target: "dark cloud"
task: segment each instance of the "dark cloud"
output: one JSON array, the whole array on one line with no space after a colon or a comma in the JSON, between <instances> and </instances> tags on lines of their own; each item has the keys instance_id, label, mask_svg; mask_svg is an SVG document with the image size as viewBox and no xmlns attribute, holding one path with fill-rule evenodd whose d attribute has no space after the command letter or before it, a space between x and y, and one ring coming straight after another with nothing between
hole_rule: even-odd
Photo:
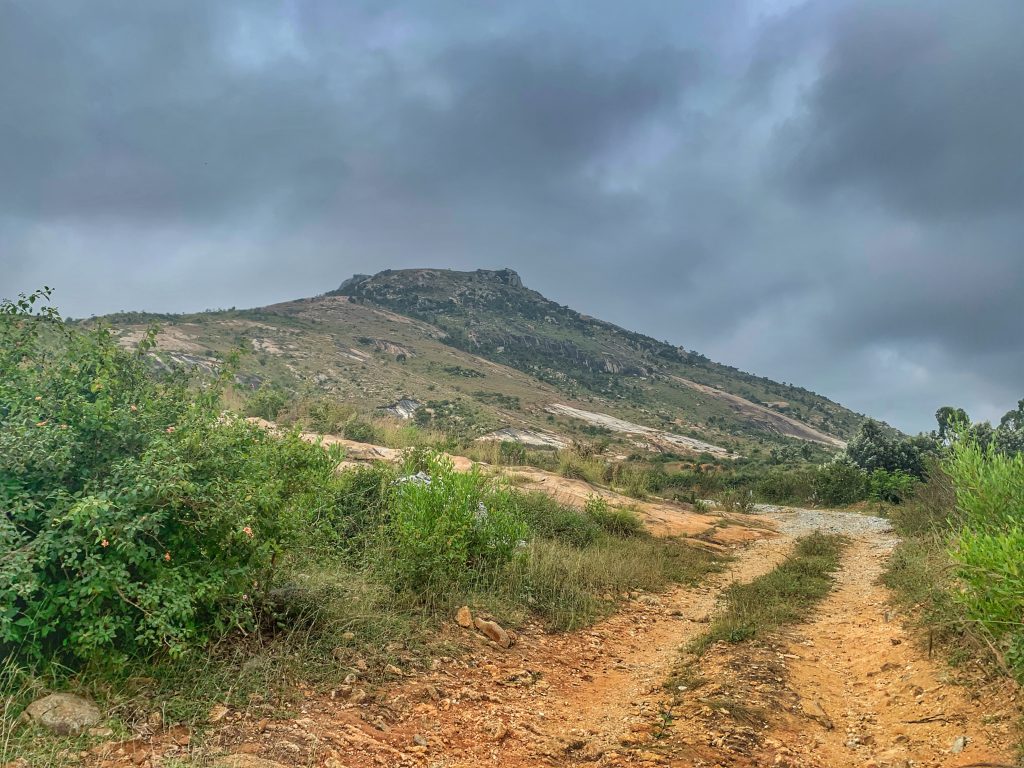
<instances>
[{"instance_id":1,"label":"dark cloud","mask_svg":"<svg viewBox=\"0 0 1024 768\"><path fill-rule=\"evenodd\" d=\"M979 416L996 417L1023 395L1024 351L1018 330L1024 190L1023 48L1014 39L1024 13L1014 0L778 3L731 0L673 6L658 2L524 2L499 6L442 1L428 6L378 0L341 4L310 0L145 3L15 0L0 10L0 295L50 282L71 315L137 308L176 310L253 305L330 289L350 273L402 266L517 267L529 285L578 308L775 378L800 383L907 429L924 429L938 404L960 403Z\"/></svg>"},{"instance_id":2,"label":"dark cloud","mask_svg":"<svg viewBox=\"0 0 1024 768\"><path fill-rule=\"evenodd\" d=\"M847 5L829 20L821 70L806 99L806 113L797 117L783 135L791 180L809 195L853 190L868 200L899 207L913 215L945 219L1018 212L1024 204L1024 153L1020 150L1024 128L1024 49L1017 34L1024 24L1024 5L1014 0L994 0L980 4L951 0L932 2L877 0Z\"/></svg>"}]
</instances>

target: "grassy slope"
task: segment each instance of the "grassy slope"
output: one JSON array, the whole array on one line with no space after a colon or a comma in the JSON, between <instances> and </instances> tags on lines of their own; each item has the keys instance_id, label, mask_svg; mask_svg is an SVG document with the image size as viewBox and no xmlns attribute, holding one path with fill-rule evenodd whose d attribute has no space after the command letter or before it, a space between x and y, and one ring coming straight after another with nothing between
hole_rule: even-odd
<instances>
[{"instance_id":1,"label":"grassy slope","mask_svg":"<svg viewBox=\"0 0 1024 768\"><path fill-rule=\"evenodd\" d=\"M678 377L717 387L798 418L823 431L843 438L849 435L861 417L813 393L760 378L711 362L702 356L576 313L518 285L501 272L463 273L435 270L408 270L382 273L343 291L351 296L331 295L282 303L265 308L166 316L127 313L106 318L130 339L153 321L163 328L159 348L166 359L188 355L187 361L221 360L235 350L245 350L239 369L248 382L276 384L304 396L323 392L367 412L406 395L449 411L447 427L462 427L471 435L504 426L549 429L569 436L586 434L585 424L547 414L543 408L553 402L572 401L584 409L605 412L745 452L754 446L788 441L724 401L679 382Z\"/></svg>"}]
</instances>

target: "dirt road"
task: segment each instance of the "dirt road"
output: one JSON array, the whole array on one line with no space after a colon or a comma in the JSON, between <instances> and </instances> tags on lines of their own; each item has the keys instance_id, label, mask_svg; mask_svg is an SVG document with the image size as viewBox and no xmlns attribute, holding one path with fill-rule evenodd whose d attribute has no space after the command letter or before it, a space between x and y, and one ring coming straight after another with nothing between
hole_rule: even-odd
<instances>
[{"instance_id":1,"label":"dirt road","mask_svg":"<svg viewBox=\"0 0 1024 768\"><path fill-rule=\"evenodd\" d=\"M693 589L677 589L661 595L633 593L622 611L588 630L558 635L534 626L525 628L517 645L506 651L482 641L459 659L439 658L433 671L410 677L361 702L342 695L309 697L296 718L267 722L244 712L229 716L203 749L237 755L227 764L238 768L402 766L448 767L492 765L514 768L533 766L783 766L809 768L1014 765L1017 711L1009 686L987 689L958 686L949 668L923 650L888 611L886 590L876 582L895 540L884 520L844 512L766 511L779 534L741 549L728 571ZM704 630L724 587L732 581L747 581L774 568L784 558L796 537L821 528L851 537L835 589L808 621L767 642L715 645L695 665L700 679L666 685L681 659L681 648ZM453 625L453 635L467 640L474 635Z\"/></svg>"},{"instance_id":2,"label":"dirt road","mask_svg":"<svg viewBox=\"0 0 1024 768\"><path fill-rule=\"evenodd\" d=\"M779 725L776 737L801 757L792 764L814 766L944 766L1015 765L1014 733L1020 714L1010 697L1015 694L1008 685L983 690L958 684L953 670L938 659L930 660L919 639L909 636L887 605L888 591L878 583L895 538L883 532L856 537L846 556L833 593L825 600L811 622L795 629L786 639L788 686L812 714L827 713L814 722L800 716ZM814 513L801 513L797 530L814 523Z\"/></svg>"}]
</instances>

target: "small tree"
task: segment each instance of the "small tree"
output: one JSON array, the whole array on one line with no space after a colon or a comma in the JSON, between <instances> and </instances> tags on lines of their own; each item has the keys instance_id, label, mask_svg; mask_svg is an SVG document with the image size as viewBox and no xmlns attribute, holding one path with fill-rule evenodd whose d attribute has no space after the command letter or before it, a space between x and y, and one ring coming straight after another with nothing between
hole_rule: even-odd
<instances>
[{"instance_id":1,"label":"small tree","mask_svg":"<svg viewBox=\"0 0 1024 768\"><path fill-rule=\"evenodd\" d=\"M1002 417L999 427L995 430L994 441L996 448L1005 455L1009 456L1024 452L1024 398L1018 402L1017 408L1008 412Z\"/></svg>"},{"instance_id":2,"label":"small tree","mask_svg":"<svg viewBox=\"0 0 1024 768\"><path fill-rule=\"evenodd\" d=\"M915 438L902 438L886 432L881 423L869 419L862 424L858 433L849 443L846 452L848 458L859 467L869 473L880 469L890 473L901 472L921 479L924 475L923 446Z\"/></svg>"},{"instance_id":3,"label":"small tree","mask_svg":"<svg viewBox=\"0 0 1024 768\"><path fill-rule=\"evenodd\" d=\"M944 444L951 442L962 429L971 423L965 409L948 406L943 406L937 410L935 416L938 426L937 439Z\"/></svg>"}]
</instances>

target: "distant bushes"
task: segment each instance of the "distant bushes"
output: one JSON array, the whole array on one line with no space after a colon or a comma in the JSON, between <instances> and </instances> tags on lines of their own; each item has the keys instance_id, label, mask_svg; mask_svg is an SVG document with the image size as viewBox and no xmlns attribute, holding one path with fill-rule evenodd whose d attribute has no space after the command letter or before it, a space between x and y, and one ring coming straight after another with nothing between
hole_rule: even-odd
<instances>
[{"instance_id":1,"label":"distant bushes","mask_svg":"<svg viewBox=\"0 0 1024 768\"><path fill-rule=\"evenodd\" d=\"M814 468L809 467L792 470L773 469L766 472L756 483L754 487L755 495L763 501L776 504L797 503L805 503L809 499L813 498L816 474Z\"/></svg>"},{"instance_id":2,"label":"distant bushes","mask_svg":"<svg viewBox=\"0 0 1024 768\"><path fill-rule=\"evenodd\" d=\"M854 503L867 497L867 473L847 457L840 455L831 461L818 467L814 475L813 486L814 500L826 506L839 506Z\"/></svg>"}]
</instances>

